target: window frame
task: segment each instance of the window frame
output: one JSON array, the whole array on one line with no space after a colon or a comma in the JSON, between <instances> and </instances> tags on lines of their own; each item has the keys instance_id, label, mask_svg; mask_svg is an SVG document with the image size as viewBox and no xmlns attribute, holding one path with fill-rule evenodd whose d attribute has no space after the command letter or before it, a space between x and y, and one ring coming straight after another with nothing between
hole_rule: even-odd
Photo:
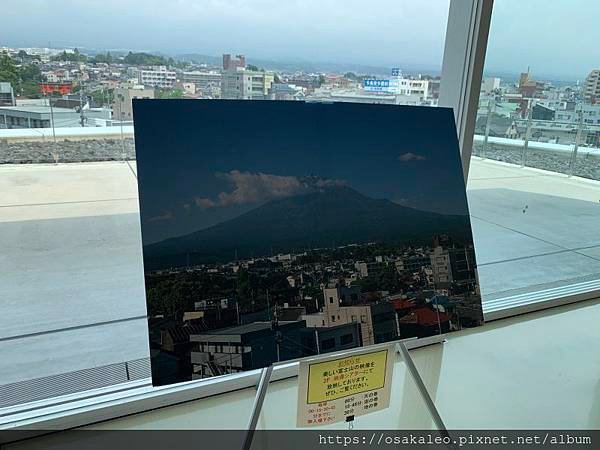
<instances>
[{"instance_id":1,"label":"window frame","mask_svg":"<svg viewBox=\"0 0 600 450\"><path fill-rule=\"evenodd\" d=\"M463 167L465 182L468 176L480 90L482 79L494 0L451 0L449 10L440 85L439 106L452 108L454 113Z\"/></svg>"},{"instance_id":2,"label":"window frame","mask_svg":"<svg viewBox=\"0 0 600 450\"><path fill-rule=\"evenodd\" d=\"M467 182L472 151L479 98L492 15L494 0L451 0L450 4L440 87L439 106L452 108L454 112L465 180ZM566 286L546 289L531 293L515 295L482 303L484 319L486 322L600 297L600 280L592 280Z\"/></svg>"}]
</instances>

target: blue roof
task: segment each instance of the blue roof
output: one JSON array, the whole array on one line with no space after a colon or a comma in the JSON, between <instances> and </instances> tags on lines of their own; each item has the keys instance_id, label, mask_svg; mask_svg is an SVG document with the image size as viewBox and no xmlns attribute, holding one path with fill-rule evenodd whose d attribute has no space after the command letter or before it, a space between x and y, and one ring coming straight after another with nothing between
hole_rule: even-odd
<instances>
[{"instance_id":1,"label":"blue roof","mask_svg":"<svg viewBox=\"0 0 600 450\"><path fill-rule=\"evenodd\" d=\"M443 295L436 295L430 299L429 302L433 304L440 305L447 305L453 303L447 296Z\"/></svg>"}]
</instances>

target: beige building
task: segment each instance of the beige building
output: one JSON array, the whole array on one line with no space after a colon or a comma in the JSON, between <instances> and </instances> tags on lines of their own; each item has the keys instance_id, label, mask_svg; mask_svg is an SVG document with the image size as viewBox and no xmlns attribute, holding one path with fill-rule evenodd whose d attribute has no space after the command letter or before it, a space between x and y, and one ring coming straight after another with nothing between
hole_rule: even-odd
<instances>
[{"instance_id":1,"label":"beige building","mask_svg":"<svg viewBox=\"0 0 600 450\"><path fill-rule=\"evenodd\" d=\"M238 66L237 68L228 70L223 70L221 84L221 95L223 99L263 100L268 98L270 88L274 80L274 74L270 72L260 71L252 71Z\"/></svg>"},{"instance_id":2,"label":"beige building","mask_svg":"<svg viewBox=\"0 0 600 450\"><path fill-rule=\"evenodd\" d=\"M584 97L587 102L592 103L600 103L600 69L596 69L591 71L589 75L587 76L584 88Z\"/></svg>"},{"instance_id":3,"label":"beige building","mask_svg":"<svg viewBox=\"0 0 600 450\"><path fill-rule=\"evenodd\" d=\"M474 282L476 276L475 269L475 255L472 247L455 247L447 248L441 245L434 247L430 255L433 279L435 285L439 288L440 284L451 283L465 283Z\"/></svg>"},{"instance_id":4,"label":"beige building","mask_svg":"<svg viewBox=\"0 0 600 450\"><path fill-rule=\"evenodd\" d=\"M113 119L120 121L129 121L133 120L132 104L132 100L138 98L145 98L154 99L154 89L136 88L119 88L114 90L114 97L112 106L113 114Z\"/></svg>"},{"instance_id":5,"label":"beige building","mask_svg":"<svg viewBox=\"0 0 600 450\"><path fill-rule=\"evenodd\" d=\"M197 90L201 91L203 97L219 98L221 91L221 84L222 76L220 72L214 71L192 71L188 72L183 72L183 82L190 82L195 84Z\"/></svg>"},{"instance_id":6,"label":"beige building","mask_svg":"<svg viewBox=\"0 0 600 450\"><path fill-rule=\"evenodd\" d=\"M433 250L430 256L433 273L433 277L436 284L441 283L449 283L453 281L452 277L452 273L450 255L449 251L440 246L436 246Z\"/></svg>"},{"instance_id":7,"label":"beige building","mask_svg":"<svg viewBox=\"0 0 600 450\"><path fill-rule=\"evenodd\" d=\"M362 342L364 346L375 344L375 338L373 328L371 309L369 305L342 306L338 288L323 288L324 300L324 306L321 312L312 314L303 315L301 319L306 321L306 327L332 327L345 324L356 323L360 323L361 327Z\"/></svg>"},{"instance_id":8,"label":"beige building","mask_svg":"<svg viewBox=\"0 0 600 450\"><path fill-rule=\"evenodd\" d=\"M182 89L183 93L187 95L194 95L196 92L196 87L195 83L191 82L180 82L176 84L176 87Z\"/></svg>"}]
</instances>

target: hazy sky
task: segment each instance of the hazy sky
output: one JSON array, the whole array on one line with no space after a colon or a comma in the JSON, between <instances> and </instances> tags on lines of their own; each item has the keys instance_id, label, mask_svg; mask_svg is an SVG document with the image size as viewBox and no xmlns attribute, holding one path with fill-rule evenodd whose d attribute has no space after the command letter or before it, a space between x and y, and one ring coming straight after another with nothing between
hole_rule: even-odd
<instances>
[{"instance_id":1,"label":"hazy sky","mask_svg":"<svg viewBox=\"0 0 600 450\"><path fill-rule=\"evenodd\" d=\"M486 70L515 72L526 71L529 64L534 75L550 77L555 76L571 79L583 80L592 69L600 67L600 28L597 23L600 16L600 1L594 0L495 0L486 60Z\"/></svg>"},{"instance_id":2,"label":"hazy sky","mask_svg":"<svg viewBox=\"0 0 600 450\"><path fill-rule=\"evenodd\" d=\"M191 52L218 56L225 52L246 54L249 58L362 64L387 67L404 66L439 68L442 60L449 0L277 0L18 0L3 4L0 45L25 46L75 46L102 49L156 50L170 53ZM530 65L534 74L582 79L595 66L600 65L600 27L596 26L600 11L600 2L593 0L496 0L487 61L487 71L518 73Z\"/></svg>"},{"instance_id":3,"label":"hazy sky","mask_svg":"<svg viewBox=\"0 0 600 450\"><path fill-rule=\"evenodd\" d=\"M193 52L217 56L224 52L241 53L257 58L343 62L392 67L402 63L437 66L441 64L449 0L407 1L401 0L279 0L19 0L3 5L1 40L11 45L46 46L50 40L53 46L74 46L104 48L127 48L181 52Z\"/></svg>"},{"instance_id":4,"label":"hazy sky","mask_svg":"<svg viewBox=\"0 0 600 450\"><path fill-rule=\"evenodd\" d=\"M467 202L451 110L432 108L421 108L343 103L330 105L294 102L152 101L135 104L137 161L144 243L193 232L235 217L268 201L307 193L306 177L319 177L319 183L342 183L374 199L386 199L405 206L448 214L467 214ZM164 117L170 117L169 127L164 127ZM314 181L308 184L308 190L315 186Z\"/></svg>"}]
</instances>

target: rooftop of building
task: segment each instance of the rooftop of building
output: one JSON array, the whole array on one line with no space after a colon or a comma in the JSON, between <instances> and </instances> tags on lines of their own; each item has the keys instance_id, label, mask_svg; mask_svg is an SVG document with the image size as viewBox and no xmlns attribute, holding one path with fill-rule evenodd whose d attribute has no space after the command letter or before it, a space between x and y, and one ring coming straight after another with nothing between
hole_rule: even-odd
<instances>
[{"instance_id":1,"label":"rooftop of building","mask_svg":"<svg viewBox=\"0 0 600 450\"><path fill-rule=\"evenodd\" d=\"M42 106L37 105L29 106L22 106L4 106L0 107L0 111L10 112L10 111L26 113L45 114L49 114L52 112L53 114L74 113L73 109L69 108L58 107Z\"/></svg>"},{"instance_id":2,"label":"rooftop of building","mask_svg":"<svg viewBox=\"0 0 600 450\"><path fill-rule=\"evenodd\" d=\"M399 319L400 324L417 324L423 326L432 326L449 321L449 316L442 312L438 312L431 309L427 307L422 307L412 311L405 316Z\"/></svg>"},{"instance_id":3,"label":"rooftop of building","mask_svg":"<svg viewBox=\"0 0 600 450\"><path fill-rule=\"evenodd\" d=\"M104 127L58 127L53 130L50 128L24 128L0 129L0 140L15 141L28 140L46 142L56 137L58 139L87 139L97 137L112 137L116 138L121 136L121 132L125 137L131 138L134 133L134 127L131 125L126 125L121 128L120 126Z\"/></svg>"},{"instance_id":4,"label":"rooftop of building","mask_svg":"<svg viewBox=\"0 0 600 450\"><path fill-rule=\"evenodd\" d=\"M195 337L195 340L197 340L203 336L210 335L241 335L245 334L259 331L268 330L272 328L272 322L254 322L248 324L240 325L226 328L211 330L204 331L200 334ZM280 321L279 324L281 326L297 323L299 321Z\"/></svg>"}]
</instances>

